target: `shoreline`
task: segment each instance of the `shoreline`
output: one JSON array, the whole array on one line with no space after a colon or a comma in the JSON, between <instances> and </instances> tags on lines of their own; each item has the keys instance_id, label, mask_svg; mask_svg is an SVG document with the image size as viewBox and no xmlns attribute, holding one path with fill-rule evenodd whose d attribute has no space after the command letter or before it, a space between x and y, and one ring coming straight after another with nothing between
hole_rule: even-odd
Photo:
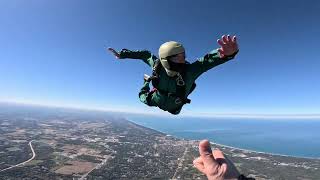
<instances>
[{"instance_id":1,"label":"shoreline","mask_svg":"<svg viewBox=\"0 0 320 180\"><path fill-rule=\"evenodd\" d=\"M263 154L277 156L287 157L294 158L300 158L316 160L320 160L320 157L313 157L297 156L289 155L274 153L264 152L240 148L231 146L218 143L213 142L209 140L210 143L216 145L224 147L238 150L245 151L252 153ZM184 138L178 137L174 135L172 135L162 131L149 127L143 126L145 125L138 124L132 120L128 119L130 118L126 118L124 119L136 125L156 131L164 134L167 135L174 137L178 139L182 139L192 141L201 141L199 140L195 140Z\"/></svg>"}]
</instances>

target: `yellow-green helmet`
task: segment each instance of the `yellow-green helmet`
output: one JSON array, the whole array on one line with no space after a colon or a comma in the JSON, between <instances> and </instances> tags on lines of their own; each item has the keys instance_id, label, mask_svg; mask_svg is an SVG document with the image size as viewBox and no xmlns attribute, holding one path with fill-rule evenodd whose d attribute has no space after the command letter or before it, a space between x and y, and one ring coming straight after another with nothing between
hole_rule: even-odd
<instances>
[{"instance_id":1,"label":"yellow-green helmet","mask_svg":"<svg viewBox=\"0 0 320 180\"><path fill-rule=\"evenodd\" d=\"M182 44L179 43L174 41L170 41L161 45L159 49L159 55L160 61L162 65L165 69L168 75L171 76L175 76L178 72L171 70L170 69L170 65L169 65L167 57L179 54L185 52L185 50Z\"/></svg>"}]
</instances>

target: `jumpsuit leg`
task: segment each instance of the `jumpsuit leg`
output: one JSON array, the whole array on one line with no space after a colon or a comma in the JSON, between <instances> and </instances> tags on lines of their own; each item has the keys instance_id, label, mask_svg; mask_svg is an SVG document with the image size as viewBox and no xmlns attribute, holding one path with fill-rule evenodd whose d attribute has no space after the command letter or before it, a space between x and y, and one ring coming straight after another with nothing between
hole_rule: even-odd
<instances>
[{"instance_id":1,"label":"jumpsuit leg","mask_svg":"<svg viewBox=\"0 0 320 180\"><path fill-rule=\"evenodd\" d=\"M173 111L167 111L174 115L178 115L181 111L182 109L182 105L180 108Z\"/></svg>"}]
</instances>

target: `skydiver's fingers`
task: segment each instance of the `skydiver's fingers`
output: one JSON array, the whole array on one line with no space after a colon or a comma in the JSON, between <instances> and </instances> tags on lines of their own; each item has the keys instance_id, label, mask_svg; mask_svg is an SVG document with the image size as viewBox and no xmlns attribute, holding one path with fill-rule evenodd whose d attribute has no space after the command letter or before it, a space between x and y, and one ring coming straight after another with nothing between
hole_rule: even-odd
<instances>
[{"instance_id":1,"label":"skydiver's fingers","mask_svg":"<svg viewBox=\"0 0 320 180\"><path fill-rule=\"evenodd\" d=\"M227 42L227 37L228 36L224 35L222 37L223 42L226 44L228 41Z\"/></svg>"},{"instance_id":2,"label":"skydiver's fingers","mask_svg":"<svg viewBox=\"0 0 320 180\"><path fill-rule=\"evenodd\" d=\"M225 174L227 171L227 162L224 156L223 152L218 149L217 149L213 151L213 154L214 158L216 161L220 166L220 170L222 174Z\"/></svg>"},{"instance_id":3,"label":"skydiver's fingers","mask_svg":"<svg viewBox=\"0 0 320 180\"><path fill-rule=\"evenodd\" d=\"M220 165L227 164L226 160L224 156L223 152L218 149L217 149L213 151L213 154L214 158Z\"/></svg>"},{"instance_id":4,"label":"skydiver's fingers","mask_svg":"<svg viewBox=\"0 0 320 180\"><path fill-rule=\"evenodd\" d=\"M199 150L200 156L202 159L204 166L204 167L209 166L216 165L217 163L214 158L212 152L209 141L207 140L202 140L199 144Z\"/></svg>"},{"instance_id":5,"label":"skydiver's fingers","mask_svg":"<svg viewBox=\"0 0 320 180\"><path fill-rule=\"evenodd\" d=\"M237 41L236 40L236 36L233 36L232 41L232 42L236 43Z\"/></svg>"},{"instance_id":6,"label":"skydiver's fingers","mask_svg":"<svg viewBox=\"0 0 320 180\"><path fill-rule=\"evenodd\" d=\"M112 48L110 47L106 48L110 51L113 51L111 52L116 51Z\"/></svg>"},{"instance_id":7,"label":"skydiver's fingers","mask_svg":"<svg viewBox=\"0 0 320 180\"><path fill-rule=\"evenodd\" d=\"M213 151L213 155L215 159L221 158L219 159L225 159L225 157L222 151L218 149L216 149Z\"/></svg>"},{"instance_id":8,"label":"skydiver's fingers","mask_svg":"<svg viewBox=\"0 0 320 180\"><path fill-rule=\"evenodd\" d=\"M110 47L107 49L110 51L115 55L119 54L118 53L117 51Z\"/></svg>"},{"instance_id":9,"label":"skydiver's fingers","mask_svg":"<svg viewBox=\"0 0 320 180\"><path fill-rule=\"evenodd\" d=\"M221 47L225 47L225 43L220 39L218 39L217 42Z\"/></svg>"},{"instance_id":10,"label":"skydiver's fingers","mask_svg":"<svg viewBox=\"0 0 320 180\"><path fill-rule=\"evenodd\" d=\"M205 171L204 165L201 157L196 158L193 162L193 165L201 172L205 174L206 174Z\"/></svg>"},{"instance_id":11,"label":"skydiver's fingers","mask_svg":"<svg viewBox=\"0 0 320 180\"><path fill-rule=\"evenodd\" d=\"M218 48L218 51L221 59L222 58L226 55L224 55L224 51L220 48Z\"/></svg>"},{"instance_id":12,"label":"skydiver's fingers","mask_svg":"<svg viewBox=\"0 0 320 180\"><path fill-rule=\"evenodd\" d=\"M231 35L227 35L227 38L228 42L231 42L232 40L230 36Z\"/></svg>"},{"instance_id":13,"label":"skydiver's fingers","mask_svg":"<svg viewBox=\"0 0 320 180\"><path fill-rule=\"evenodd\" d=\"M237 37L235 36L233 36L232 41L234 44L234 48L238 50L239 48L238 49Z\"/></svg>"},{"instance_id":14,"label":"skydiver's fingers","mask_svg":"<svg viewBox=\"0 0 320 180\"><path fill-rule=\"evenodd\" d=\"M227 170L227 164L225 163L221 165L220 166L220 173L224 175L226 174Z\"/></svg>"},{"instance_id":15,"label":"skydiver's fingers","mask_svg":"<svg viewBox=\"0 0 320 180\"><path fill-rule=\"evenodd\" d=\"M112 54L113 52L114 57L115 55L117 59L118 58L120 57L119 53L115 50L113 48L109 47L108 49Z\"/></svg>"}]
</instances>

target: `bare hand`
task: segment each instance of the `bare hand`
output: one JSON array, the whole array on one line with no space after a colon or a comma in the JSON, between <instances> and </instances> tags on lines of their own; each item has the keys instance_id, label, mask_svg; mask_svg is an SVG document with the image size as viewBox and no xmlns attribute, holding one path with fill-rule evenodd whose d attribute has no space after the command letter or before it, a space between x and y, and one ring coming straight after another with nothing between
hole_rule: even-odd
<instances>
[{"instance_id":1,"label":"bare hand","mask_svg":"<svg viewBox=\"0 0 320 180\"><path fill-rule=\"evenodd\" d=\"M110 47L106 48L118 59L120 59L120 55L117 51Z\"/></svg>"},{"instance_id":2,"label":"bare hand","mask_svg":"<svg viewBox=\"0 0 320 180\"><path fill-rule=\"evenodd\" d=\"M201 172L207 176L208 180L216 180L233 179L237 179L237 178L240 174L230 160L224 156L223 152L219 150L215 150L212 152L209 141L208 140L204 140L199 143L199 149L200 157L196 158L193 162L194 166Z\"/></svg>"},{"instance_id":3,"label":"bare hand","mask_svg":"<svg viewBox=\"0 0 320 180\"><path fill-rule=\"evenodd\" d=\"M220 58L225 58L223 57L229 56L233 54L238 51L238 46L236 38L236 36L233 36L231 39L230 35L223 35L222 38L217 40L218 44L221 46L218 50L220 54Z\"/></svg>"}]
</instances>

